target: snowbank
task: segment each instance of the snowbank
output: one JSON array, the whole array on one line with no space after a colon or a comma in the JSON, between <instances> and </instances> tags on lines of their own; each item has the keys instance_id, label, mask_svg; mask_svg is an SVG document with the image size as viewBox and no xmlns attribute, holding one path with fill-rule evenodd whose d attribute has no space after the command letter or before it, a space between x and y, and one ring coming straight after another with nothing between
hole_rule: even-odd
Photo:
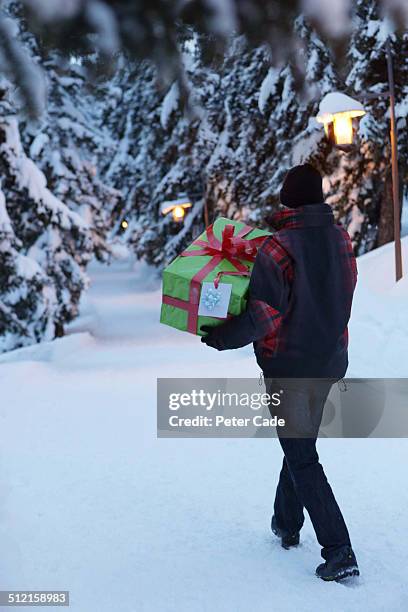
<instances>
[{"instance_id":1,"label":"snowbank","mask_svg":"<svg viewBox=\"0 0 408 612\"><path fill-rule=\"evenodd\" d=\"M0 357L2 400L0 408L2 522L3 588L70 589L72 612L188 611L237 612L280 610L349 612L362 609L368 612L405 610L408 593L405 573L408 562L406 541L408 489L401 484L399 470L408 460L407 440L321 440L319 450L350 528L363 576L351 586L321 583L313 575L320 553L309 519L302 530L302 543L298 550L284 551L269 533L269 520L282 456L277 442L266 439L204 440L156 439L156 376L258 376L250 347L226 354L207 349L196 337L159 325L160 287L157 277L148 267L121 262L109 267L95 266L91 271L94 284L82 304L82 317L71 326L70 335L57 341L16 351ZM394 286L391 244L359 259L359 280L351 327L351 374L360 376L407 375L407 280ZM407 262L408 239L404 240L404 257Z\"/></svg>"}]
</instances>

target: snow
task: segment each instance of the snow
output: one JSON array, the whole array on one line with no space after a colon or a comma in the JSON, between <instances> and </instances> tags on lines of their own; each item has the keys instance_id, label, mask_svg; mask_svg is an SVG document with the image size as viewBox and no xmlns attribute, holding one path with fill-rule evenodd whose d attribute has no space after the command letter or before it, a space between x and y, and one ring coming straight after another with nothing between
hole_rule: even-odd
<instances>
[{"instance_id":1,"label":"snow","mask_svg":"<svg viewBox=\"0 0 408 612\"><path fill-rule=\"evenodd\" d=\"M408 311L406 307L408 296L407 275L399 283L395 284L394 251L394 243L389 243L380 249L374 250L358 259L359 276L357 298L354 303L350 331L351 339L349 376L407 377L407 371L405 354L408 348ZM402 241L403 266L406 275L408 272L408 240L406 236Z\"/></svg>"},{"instance_id":2,"label":"snow","mask_svg":"<svg viewBox=\"0 0 408 612\"><path fill-rule=\"evenodd\" d=\"M47 182L44 174L31 159L26 156L23 150L20 139L18 123L15 118L10 116L2 119L2 128L6 136L6 141L0 145L0 151L5 151L7 154L7 148L12 149L15 155L13 162L15 166L14 170L18 185L21 190L27 189L28 196L36 201L40 201L52 214L54 221L58 220L60 225L65 229L70 229L73 223L81 227L85 227L84 221L76 212L72 211L50 192L47 188Z\"/></svg>"},{"instance_id":3,"label":"snow","mask_svg":"<svg viewBox=\"0 0 408 612\"><path fill-rule=\"evenodd\" d=\"M176 111L178 107L179 101L179 88L176 82L172 84L172 85L167 93L164 98L162 104L160 116L160 121L162 128L166 129L169 123L172 113Z\"/></svg>"},{"instance_id":4,"label":"snow","mask_svg":"<svg viewBox=\"0 0 408 612\"><path fill-rule=\"evenodd\" d=\"M392 21L386 18L380 20L378 19L372 19L368 20L366 24L364 24L366 37L375 39L375 45L383 45L389 37L393 35L394 31L394 27Z\"/></svg>"},{"instance_id":5,"label":"snow","mask_svg":"<svg viewBox=\"0 0 408 612\"><path fill-rule=\"evenodd\" d=\"M17 38L17 34L20 27L17 20L13 17L6 16L6 11L8 7L2 2L2 12L0 15L0 34L1 46L0 51L1 81L5 75L13 80L17 80L19 88L31 113L39 117L45 108L45 100L46 96L45 83L42 72L29 55L20 45Z\"/></svg>"},{"instance_id":6,"label":"snow","mask_svg":"<svg viewBox=\"0 0 408 612\"><path fill-rule=\"evenodd\" d=\"M129 113L126 119L126 124L125 133L117 145L115 151L113 158L108 167L106 174L107 179L109 180L122 168L126 167L127 160L130 155L131 142L129 138L131 131L133 127L132 122L132 115L133 114Z\"/></svg>"},{"instance_id":7,"label":"snow","mask_svg":"<svg viewBox=\"0 0 408 612\"><path fill-rule=\"evenodd\" d=\"M404 236L408 235L408 195L406 195L403 200L402 206L401 225L401 235Z\"/></svg>"},{"instance_id":8,"label":"snow","mask_svg":"<svg viewBox=\"0 0 408 612\"><path fill-rule=\"evenodd\" d=\"M314 118L310 118L308 124L308 129L293 140L293 145L291 155L291 166L305 163L309 159L324 137L324 132Z\"/></svg>"},{"instance_id":9,"label":"snow","mask_svg":"<svg viewBox=\"0 0 408 612\"><path fill-rule=\"evenodd\" d=\"M47 189L45 175L41 172L33 161L23 155L19 161L19 170L18 172L19 186L22 189L26 188L30 197L35 200L39 200L43 202L47 209L51 211L54 219L58 218L60 225L65 229L70 229L73 223L80 226L85 226L84 221L76 212L72 211L66 206Z\"/></svg>"},{"instance_id":10,"label":"snow","mask_svg":"<svg viewBox=\"0 0 408 612\"><path fill-rule=\"evenodd\" d=\"M31 278L37 275L43 274L43 271L40 265L32 257L19 254L17 261L17 273L21 276L27 278Z\"/></svg>"},{"instance_id":11,"label":"snow","mask_svg":"<svg viewBox=\"0 0 408 612\"><path fill-rule=\"evenodd\" d=\"M322 121L330 121L333 114L341 112L360 111L362 115L365 113L363 105L358 101L345 94L338 92L333 92L325 95L319 106L318 119Z\"/></svg>"},{"instance_id":12,"label":"snow","mask_svg":"<svg viewBox=\"0 0 408 612\"><path fill-rule=\"evenodd\" d=\"M31 157L36 157L40 154L44 147L49 141L49 137L46 133L42 132L40 132L34 139L30 146L29 151L30 158Z\"/></svg>"},{"instance_id":13,"label":"snow","mask_svg":"<svg viewBox=\"0 0 408 612\"><path fill-rule=\"evenodd\" d=\"M67 131L67 132L71 131L79 140L86 138L87 134L87 127L82 124L78 123L75 119L75 117L73 121L68 117L63 117L57 120L57 124L59 128L63 131Z\"/></svg>"},{"instance_id":14,"label":"snow","mask_svg":"<svg viewBox=\"0 0 408 612\"><path fill-rule=\"evenodd\" d=\"M395 112L397 119L402 119L405 121L408 116L408 96L406 96L395 104ZM405 123L401 122L401 128L403 128L404 124ZM407 88L407 92L408 94L408 90Z\"/></svg>"},{"instance_id":15,"label":"snow","mask_svg":"<svg viewBox=\"0 0 408 612\"><path fill-rule=\"evenodd\" d=\"M406 611L408 549L406 545L408 490L403 484L408 456L408 440L320 440L318 449L346 518L363 575L350 586L322 583L312 575L321 554L308 518L302 532L302 544L298 550L284 551L268 531L275 487L281 463L281 450L274 439L156 439L156 377L191 376L259 376L250 347L222 354L203 346L198 338L159 324L160 286L156 273L145 265L121 261L110 267L92 265L92 288L82 301L81 317L71 324L68 337L18 350L0 356L1 403L0 408L2 518L0 528L3 588L70 589L72 612L181 612L316 611L344 612ZM351 325L350 376L407 376L408 333L407 277L396 286L393 279L393 244L358 258L359 278ZM404 262L408 262L408 238L403 240Z\"/></svg>"},{"instance_id":16,"label":"snow","mask_svg":"<svg viewBox=\"0 0 408 612\"><path fill-rule=\"evenodd\" d=\"M361 230L362 223L364 222L364 215L360 210L357 204L353 204L350 214L350 221L347 227L347 230L353 240L354 235Z\"/></svg>"},{"instance_id":17,"label":"snow","mask_svg":"<svg viewBox=\"0 0 408 612\"><path fill-rule=\"evenodd\" d=\"M12 231L10 219L7 211L6 204L5 196L2 190L0 188L0 232L9 233Z\"/></svg>"},{"instance_id":18,"label":"snow","mask_svg":"<svg viewBox=\"0 0 408 612\"><path fill-rule=\"evenodd\" d=\"M261 85L258 101L258 106L261 113L265 112L269 98L275 94L276 88L277 83L279 78L279 70L273 68L269 68L268 72Z\"/></svg>"}]
</instances>

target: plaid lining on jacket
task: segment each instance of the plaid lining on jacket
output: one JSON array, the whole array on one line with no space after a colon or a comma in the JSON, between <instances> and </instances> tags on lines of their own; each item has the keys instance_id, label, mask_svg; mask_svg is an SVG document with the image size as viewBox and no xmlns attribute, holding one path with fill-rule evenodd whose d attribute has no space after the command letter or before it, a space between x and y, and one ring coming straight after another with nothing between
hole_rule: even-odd
<instances>
[{"instance_id":1,"label":"plaid lining on jacket","mask_svg":"<svg viewBox=\"0 0 408 612\"><path fill-rule=\"evenodd\" d=\"M282 339L279 333L281 326L284 312L282 306L279 310L265 301L252 297L256 276L252 283L252 291L250 290L250 296L248 308L252 310L258 323L258 329L262 331L262 338L257 341L257 347L266 356L270 356L277 353L279 348L279 344ZM294 275L294 263L290 256L276 236L273 236L266 240L262 247L262 254L259 255L258 262L262 259L262 266L267 270L273 265L277 266L281 269L282 280L290 292Z\"/></svg>"}]
</instances>

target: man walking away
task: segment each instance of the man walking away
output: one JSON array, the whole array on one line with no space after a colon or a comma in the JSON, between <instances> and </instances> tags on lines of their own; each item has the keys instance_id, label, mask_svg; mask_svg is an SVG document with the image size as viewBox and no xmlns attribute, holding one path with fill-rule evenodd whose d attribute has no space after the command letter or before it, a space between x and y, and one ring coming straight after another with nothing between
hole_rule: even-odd
<instances>
[{"instance_id":1,"label":"man walking away","mask_svg":"<svg viewBox=\"0 0 408 612\"><path fill-rule=\"evenodd\" d=\"M208 345L219 350L239 348L253 342L257 361L265 377L285 386L285 405L298 433L295 437L279 434L284 457L275 499L271 530L281 538L282 547L288 548L299 544L299 533L304 521L304 507L309 513L325 562L318 566L315 574L324 580L337 580L360 574L345 522L319 460L316 448L316 440L325 402L333 382L344 376L348 365L348 324L357 276L357 270L350 239L346 231L336 224L330 206L324 203L321 174L308 163L290 169L284 181L280 195L281 202L286 208L273 216L272 223L277 231L264 242L257 255L250 281L248 307L246 312L217 327L202 326L202 330L209 333L201 339Z\"/></svg>"}]
</instances>

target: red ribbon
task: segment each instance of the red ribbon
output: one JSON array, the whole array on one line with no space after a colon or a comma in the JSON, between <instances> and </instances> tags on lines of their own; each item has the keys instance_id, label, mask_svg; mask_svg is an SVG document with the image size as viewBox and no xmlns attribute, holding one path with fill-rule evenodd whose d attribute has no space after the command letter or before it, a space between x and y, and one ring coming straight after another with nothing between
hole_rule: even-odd
<instances>
[{"instance_id":1,"label":"red ribbon","mask_svg":"<svg viewBox=\"0 0 408 612\"><path fill-rule=\"evenodd\" d=\"M217 290L222 275L237 276L250 276L250 272L248 268L245 272L235 271L222 271L218 272L214 280L214 286Z\"/></svg>"},{"instance_id":2,"label":"red ribbon","mask_svg":"<svg viewBox=\"0 0 408 612\"><path fill-rule=\"evenodd\" d=\"M221 242L214 234L212 225L206 229L207 242L203 240L197 240L193 243L203 248L187 251L183 251L180 256L197 256L212 255L212 259L199 270L191 280L188 301L164 295L162 303L186 310L188 314L187 331L196 334L198 319L198 307L202 280L224 259L228 260L238 271L219 272L213 284L218 287L220 276L224 274L231 275L249 275L249 268L239 260L254 262L259 247L265 239L265 236L244 240L244 237L254 229L245 225L234 237L235 226L228 224L223 229Z\"/></svg>"}]
</instances>

